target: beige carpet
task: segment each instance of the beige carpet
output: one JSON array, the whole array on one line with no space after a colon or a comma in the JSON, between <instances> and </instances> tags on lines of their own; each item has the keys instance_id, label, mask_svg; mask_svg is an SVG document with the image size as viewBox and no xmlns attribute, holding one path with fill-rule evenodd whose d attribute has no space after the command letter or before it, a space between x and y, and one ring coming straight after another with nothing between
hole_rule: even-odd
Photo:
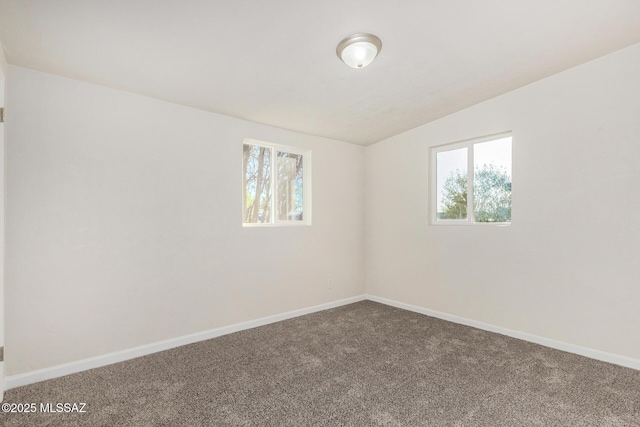
<instances>
[{"instance_id":1,"label":"beige carpet","mask_svg":"<svg viewBox=\"0 0 640 427\"><path fill-rule=\"evenodd\" d=\"M0 414L0 426L13 426L408 426L640 426L640 372L371 302L365 301L171 350L90 371L11 390L6 393L5 403L64 403L87 402L86 413Z\"/></svg>"}]
</instances>

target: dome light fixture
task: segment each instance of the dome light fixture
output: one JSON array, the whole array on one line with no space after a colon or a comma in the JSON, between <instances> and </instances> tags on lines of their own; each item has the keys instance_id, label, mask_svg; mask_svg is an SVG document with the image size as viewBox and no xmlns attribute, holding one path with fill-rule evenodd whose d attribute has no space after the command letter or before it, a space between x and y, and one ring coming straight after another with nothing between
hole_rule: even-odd
<instances>
[{"instance_id":1,"label":"dome light fixture","mask_svg":"<svg viewBox=\"0 0 640 427\"><path fill-rule=\"evenodd\" d=\"M382 42L377 36L367 33L357 33L346 38L339 43L336 49L337 56L347 65L353 68L363 68L367 66L376 58L382 47Z\"/></svg>"}]
</instances>

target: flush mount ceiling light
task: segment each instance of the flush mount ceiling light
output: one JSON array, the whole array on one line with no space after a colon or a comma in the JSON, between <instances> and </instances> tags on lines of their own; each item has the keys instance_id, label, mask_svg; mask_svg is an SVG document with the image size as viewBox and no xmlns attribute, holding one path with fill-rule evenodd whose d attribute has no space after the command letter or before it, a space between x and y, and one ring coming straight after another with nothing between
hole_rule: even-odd
<instances>
[{"instance_id":1,"label":"flush mount ceiling light","mask_svg":"<svg viewBox=\"0 0 640 427\"><path fill-rule=\"evenodd\" d=\"M353 68L363 68L367 66L376 58L382 47L382 42L377 36L367 33L358 33L350 36L341 41L336 48L336 52L338 56L344 63Z\"/></svg>"}]
</instances>

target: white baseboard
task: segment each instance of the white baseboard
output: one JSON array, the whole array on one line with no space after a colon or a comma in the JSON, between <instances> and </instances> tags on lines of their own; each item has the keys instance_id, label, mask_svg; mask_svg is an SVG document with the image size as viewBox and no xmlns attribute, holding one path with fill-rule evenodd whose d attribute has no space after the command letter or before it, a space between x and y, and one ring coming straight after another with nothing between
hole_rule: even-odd
<instances>
[{"instance_id":1,"label":"white baseboard","mask_svg":"<svg viewBox=\"0 0 640 427\"><path fill-rule=\"evenodd\" d=\"M366 295L366 299L376 302L448 321L508 336L559 350L614 364L638 370L640 370L640 359L633 358L590 348L567 343L531 334L494 325L458 316L408 304L385 298L372 295Z\"/></svg>"},{"instance_id":2,"label":"white baseboard","mask_svg":"<svg viewBox=\"0 0 640 427\"><path fill-rule=\"evenodd\" d=\"M218 337L224 335L265 325L317 312L357 302L365 300L365 294L332 302L279 314L197 333L166 340L159 342L72 362L20 374L5 377L5 390L63 376L128 360L185 345Z\"/></svg>"},{"instance_id":3,"label":"white baseboard","mask_svg":"<svg viewBox=\"0 0 640 427\"><path fill-rule=\"evenodd\" d=\"M5 391L14 388L124 361L181 346L210 339L224 335L265 325L337 307L365 300L369 300L448 321L504 335L598 360L634 369L640 370L640 360L628 357L563 342L494 325L385 298L372 295L361 295L328 303L227 326L175 338L155 343L72 362L21 374L5 377Z\"/></svg>"}]
</instances>

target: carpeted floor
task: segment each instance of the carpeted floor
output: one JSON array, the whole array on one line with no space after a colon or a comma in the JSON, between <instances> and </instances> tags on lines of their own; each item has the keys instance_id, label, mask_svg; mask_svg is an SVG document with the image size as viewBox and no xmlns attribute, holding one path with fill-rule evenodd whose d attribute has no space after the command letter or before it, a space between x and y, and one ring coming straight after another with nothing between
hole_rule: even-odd
<instances>
[{"instance_id":1,"label":"carpeted floor","mask_svg":"<svg viewBox=\"0 0 640 427\"><path fill-rule=\"evenodd\" d=\"M241 332L97 369L11 390L5 394L5 403L63 403L86 402L86 413L0 414L0 425L8 426L354 426L640 426L640 372L536 345L522 341L371 302L366 301Z\"/></svg>"}]
</instances>

